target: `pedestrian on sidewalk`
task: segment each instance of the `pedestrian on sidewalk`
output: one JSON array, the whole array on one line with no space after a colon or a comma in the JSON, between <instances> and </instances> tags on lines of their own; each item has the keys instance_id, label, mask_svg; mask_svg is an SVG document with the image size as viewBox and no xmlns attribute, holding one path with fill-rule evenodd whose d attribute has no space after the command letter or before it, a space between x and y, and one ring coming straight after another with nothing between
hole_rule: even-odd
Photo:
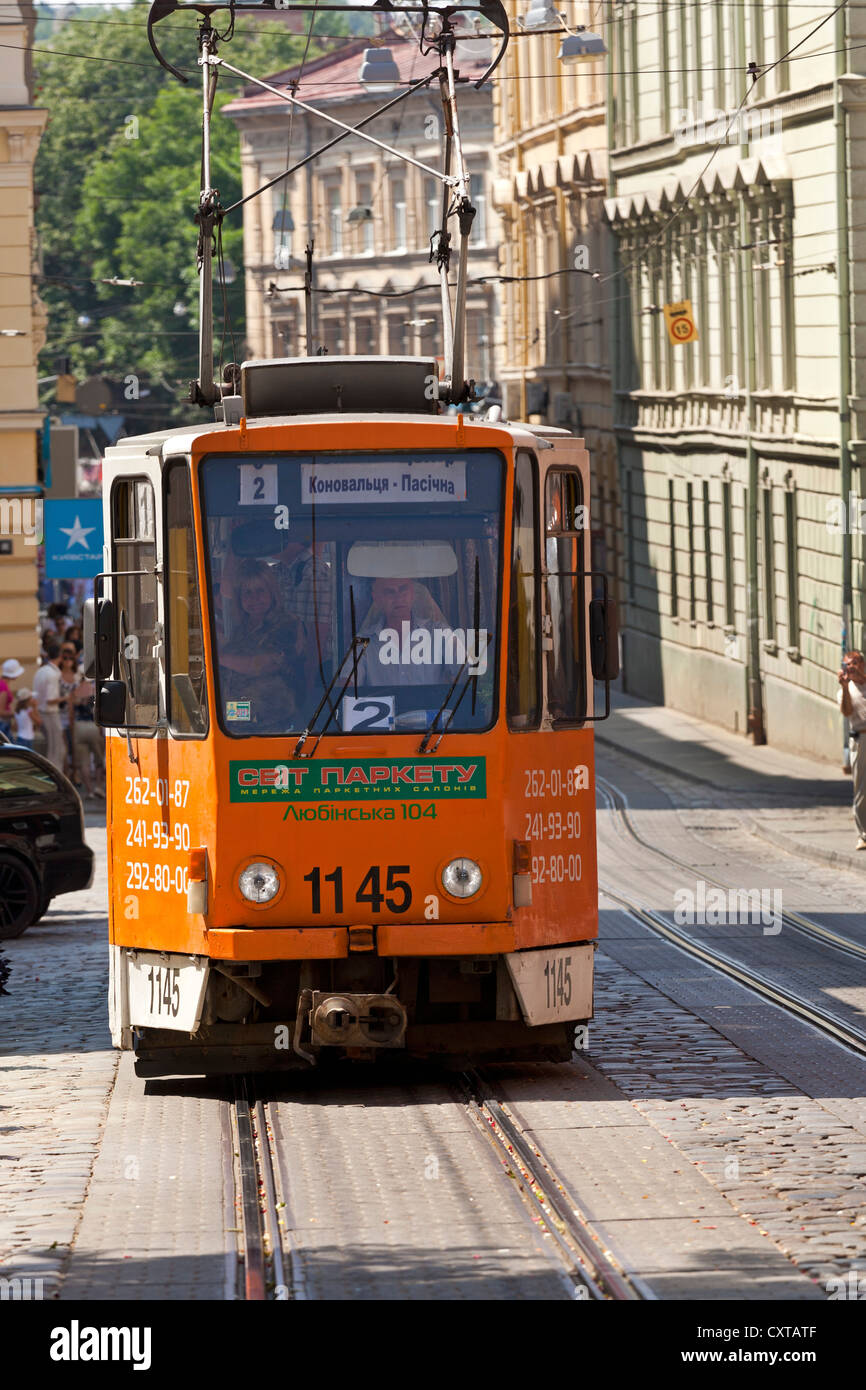
<instances>
[{"instance_id":1,"label":"pedestrian on sidewalk","mask_svg":"<svg viewBox=\"0 0 866 1390\"><path fill-rule=\"evenodd\" d=\"M28 687L21 687L15 693L14 717L15 725L15 734L14 741L18 744L32 750L34 746L34 728L41 725L41 720L36 707L36 701Z\"/></svg>"},{"instance_id":2,"label":"pedestrian on sidewalk","mask_svg":"<svg viewBox=\"0 0 866 1390\"><path fill-rule=\"evenodd\" d=\"M850 721L850 737L853 743L851 761L853 781L853 812L858 835L857 850L866 850L866 736L866 665L862 654L856 650L845 653L838 679L840 684L838 699L842 714Z\"/></svg>"},{"instance_id":3,"label":"pedestrian on sidewalk","mask_svg":"<svg viewBox=\"0 0 866 1390\"><path fill-rule=\"evenodd\" d=\"M61 718L62 696L60 685L60 644L50 638L45 645L47 661L35 672L33 689L46 740L46 757L62 772L64 762L64 742Z\"/></svg>"},{"instance_id":4,"label":"pedestrian on sidewalk","mask_svg":"<svg viewBox=\"0 0 866 1390\"><path fill-rule=\"evenodd\" d=\"M3 662L0 672L0 731L8 737L11 735L11 723L14 700L14 694L8 682L18 679L24 672L24 667L14 658L10 658Z\"/></svg>"}]
</instances>

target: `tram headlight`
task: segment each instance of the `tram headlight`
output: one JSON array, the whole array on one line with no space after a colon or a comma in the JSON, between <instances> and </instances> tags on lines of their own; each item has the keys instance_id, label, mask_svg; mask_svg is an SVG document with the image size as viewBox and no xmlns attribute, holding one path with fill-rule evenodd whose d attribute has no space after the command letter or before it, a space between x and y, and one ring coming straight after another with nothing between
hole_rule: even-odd
<instances>
[{"instance_id":1,"label":"tram headlight","mask_svg":"<svg viewBox=\"0 0 866 1390\"><path fill-rule=\"evenodd\" d=\"M466 857L461 857L450 861L442 871L441 877L444 888L453 896L460 898L469 898L477 894L482 885L483 879L482 871L476 862Z\"/></svg>"},{"instance_id":2,"label":"tram headlight","mask_svg":"<svg viewBox=\"0 0 866 1390\"><path fill-rule=\"evenodd\" d=\"M248 901L256 903L265 903L270 901L279 893L280 877L273 865L265 862L254 862L246 867L239 875L238 884L241 893Z\"/></svg>"}]
</instances>

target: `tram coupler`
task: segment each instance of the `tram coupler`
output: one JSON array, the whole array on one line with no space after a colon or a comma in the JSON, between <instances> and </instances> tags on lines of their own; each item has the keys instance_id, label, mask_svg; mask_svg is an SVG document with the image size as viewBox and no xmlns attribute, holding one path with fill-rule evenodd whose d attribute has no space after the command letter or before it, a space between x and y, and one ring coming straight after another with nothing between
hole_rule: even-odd
<instances>
[{"instance_id":1,"label":"tram coupler","mask_svg":"<svg viewBox=\"0 0 866 1390\"><path fill-rule=\"evenodd\" d=\"M336 994L312 991L309 1018L312 1046L363 1047L399 1048L405 1046L407 1016L405 1007L396 997L383 994Z\"/></svg>"}]
</instances>

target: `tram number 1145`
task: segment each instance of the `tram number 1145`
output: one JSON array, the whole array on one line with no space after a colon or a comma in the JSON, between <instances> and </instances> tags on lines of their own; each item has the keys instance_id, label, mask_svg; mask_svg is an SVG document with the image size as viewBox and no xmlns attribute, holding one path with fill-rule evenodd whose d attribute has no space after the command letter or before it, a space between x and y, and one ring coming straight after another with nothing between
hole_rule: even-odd
<instances>
[{"instance_id":1,"label":"tram number 1145","mask_svg":"<svg viewBox=\"0 0 866 1390\"><path fill-rule=\"evenodd\" d=\"M404 914L411 906L412 896L409 881L401 875L408 875L410 871L409 866L370 866L354 894L354 902L368 904L373 912L381 912L383 905L394 914ZM322 913L322 882L332 885L333 911L338 914L344 911L343 867L337 867L333 872L322 875L321 869L316 867L303 880L311 885L311 910L314 915ZM382 885L383 872L385 876L384 889Z\"/></svg>"},{"instance_id":2,"label":"tram number 1145","mask_svg":"<svg viewBox=\"0 0 866 1390\"><path fill-rule=\"evenodd\" d=\"M147 979L150 989L149 1009L151 1014L177 1017L180 1005L179 969L167 967L150 967L147 972Z\"/></svg>"},{"instance_id":3,"label":"tram number 1145","mask_svg":"<svg viewBox=\"0 0 866 1390\"><path fill-rule=\"evenodd\" d=\"M548 960L545 964L544 971L546 985L546 1003L548 1008L553 1008L557 1006L569 1006L572 998L571 956Z\"/></svg>"}]
</instances>

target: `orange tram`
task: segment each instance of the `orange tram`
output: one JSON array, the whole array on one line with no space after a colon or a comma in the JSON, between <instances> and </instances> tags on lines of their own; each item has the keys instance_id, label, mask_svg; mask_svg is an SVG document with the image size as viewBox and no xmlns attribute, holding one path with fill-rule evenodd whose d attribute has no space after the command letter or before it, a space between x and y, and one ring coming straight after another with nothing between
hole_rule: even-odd
<instances>
[{"instance_id":1,"label":"orange tram","mask_svg":"<svg viewBox=\"0 0 866 1390\"><path fill-rule=\"evenodd\" d=\"M440 412L434 360L325 357L246 363L216 422L127 439L108 451L104 465L105 570L86 614L86 657L97 683L96 719L108 732L111 1026L115 1044L134 1051L140 1077L308 1067L336 1057L375 1061L395 1054L444 1060L569 1059L576 1026L590 1019L597 912L593 722L609 708L607 685L618 669L615 617L603 577L587 571L589 460L583 441L559 430Z\"/></svg>"}]
</instances>

